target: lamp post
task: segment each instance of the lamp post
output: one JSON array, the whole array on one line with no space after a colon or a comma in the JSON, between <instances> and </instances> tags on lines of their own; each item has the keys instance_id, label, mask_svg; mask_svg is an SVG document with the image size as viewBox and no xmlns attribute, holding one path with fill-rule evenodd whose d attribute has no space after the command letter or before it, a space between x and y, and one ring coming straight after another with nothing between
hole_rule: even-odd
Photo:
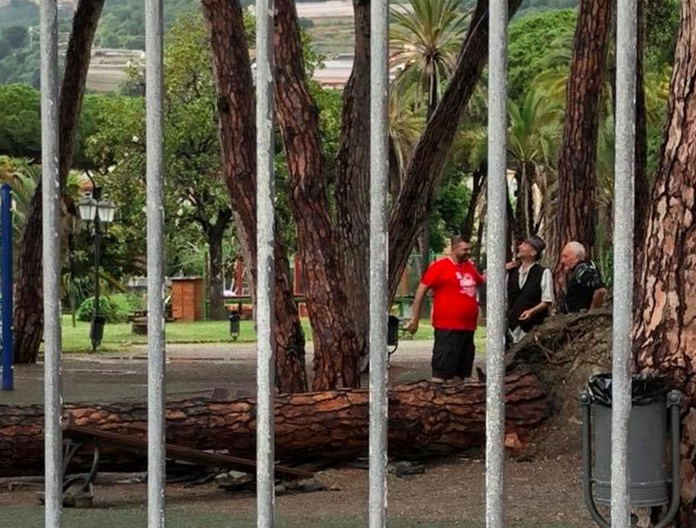
<instances>
[{"instance_id":1,"label":"lamp post","mask_svg":"<svg viewBox=\"0 0 696 528\"><path fill-rule=\"evenodd\" d=\"M94 270L95 290L92 319L90 329L90 339L92 347L92 352L94 352L101 342L106 318L100 314L100 283L99 278L101 237L102 231L102 223L108 224L112 222L114 218L116 207L110 200L100 200L101 196L101 188L96 186L93 179L88 175L89 180L92 184L92 194L83 198L78 205L81 218L86 221L94 223Z\"/></svg>"}]
</instances>

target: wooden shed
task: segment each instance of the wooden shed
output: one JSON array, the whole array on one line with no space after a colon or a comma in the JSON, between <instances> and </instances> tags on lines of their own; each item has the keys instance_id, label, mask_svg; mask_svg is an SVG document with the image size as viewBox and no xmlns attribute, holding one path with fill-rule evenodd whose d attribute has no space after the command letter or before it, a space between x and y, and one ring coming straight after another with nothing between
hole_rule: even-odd
<instances>
[{"instance_id":1,"label":"wooden shed","mask_svg":"<svg viewBox=\"0 0 696 528\"><path fill-rule=\"evenodd\" d=\"M175 320L180 321L196 321L203 320L204 316L204 282L202 278L198 277L171 278L171 293L172 315Z\"/></svg>"}]
</instances>

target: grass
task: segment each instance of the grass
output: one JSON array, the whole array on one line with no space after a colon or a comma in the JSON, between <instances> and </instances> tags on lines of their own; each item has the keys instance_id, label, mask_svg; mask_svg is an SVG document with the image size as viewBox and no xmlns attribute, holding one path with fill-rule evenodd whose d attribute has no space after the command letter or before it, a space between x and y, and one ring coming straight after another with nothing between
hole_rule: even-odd
<instances>
[{"instance_id":1,"label":"grass","mask_svg":"<svg viewBox=\"0 0 696 528\"><path fill-rule=\"evenodd\" d=\"M229 335L229 321L202 321L189 323L183 322L166 323L165 336L167 343L231 343L235 342ZM123 351L134 345L147 344L147 337L132 334L130 323L107 323L104 331L104 335L100 350L106 352L118 352ZM63 315L62 320L62 334L63 352L70 353L83 353L90 351L89 331L90 323L77 321L73 328L71 315ZM241 321L240 328L240 334L236 342L241 343L252 343L256 341L256 334L252 321ZM431 340L433 336L433 330L428 321L424 320L420 323L419 331L410 339L421 340ZM312 340L311 328L307 319L302 319L306 340ZM477 332L477 347L481 347L480 336Z\"/></svg>"}]
</instances>

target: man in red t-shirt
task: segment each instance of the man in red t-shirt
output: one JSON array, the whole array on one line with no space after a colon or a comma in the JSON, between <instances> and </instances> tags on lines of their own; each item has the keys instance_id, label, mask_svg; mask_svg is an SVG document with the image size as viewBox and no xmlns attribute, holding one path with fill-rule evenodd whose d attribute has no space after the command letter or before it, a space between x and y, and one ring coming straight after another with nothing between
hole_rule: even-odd
<instances>
[{"instance_id":1,"label":"man in red t-shirt","mask_svg":"<svg viewBox=\"0 0 696 528\"><path fill-rule=\"evenodd\" d=\"M426 271L416 292L412 308L413 317L407 325L406 330L413 334L418 330L420 308L426 292L432 288L433 294L432 325L434 329L434 343L432 363L432 381L442 382L457 378L463 379L471 377L475 353L474 336L478 315L478 304L476 296L476 287L484 282L484 278L469 259L470 253L470 243L456 236L452 241L450 255L432 263Z\"/></svg>"}]
</instances>

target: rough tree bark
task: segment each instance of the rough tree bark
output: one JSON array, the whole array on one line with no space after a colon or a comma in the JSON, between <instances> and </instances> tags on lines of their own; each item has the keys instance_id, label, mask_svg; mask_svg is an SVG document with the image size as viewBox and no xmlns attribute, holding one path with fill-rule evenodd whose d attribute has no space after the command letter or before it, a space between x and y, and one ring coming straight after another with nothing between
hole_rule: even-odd
<instances>
[{"instance_id":1,"label":"rough tree bark","mask_svg":"<svg viewBox=\"0 0 696 528\"><path fill-rule=\"evenodd\" d=\"M39 184L31 200L25 226L20 241L18 256L18 272L16 280L16 296L14 314L15 363L36 363L43 332L42 251L42 190ZM61 192L64 187L73 159L74 145L91 55L91 48L105 0L80 0L76 9L69 41L59 103L59 170ZM63 200L61 211L62 218L71 213L72 205Z\"/></svg>"},{"instance_id":2,"label":"rough tree bark","mask_svg":"<svg viewBox=\"0 0 696 528\"><path fill-rule=\"evenodd\" d=\"M206 218L199 218L198 220L201 224L208 240L209 254L208 305L208 319L213 320L226 320L228 312L225 307L224 296L223 261L223 237L232 217L231 209L227 208L218 211L214 224Z\"/></svg>"},{"instance_id":3,"label":"rough tree bark","mask_svg":"<svg viewBox=\"0 0 696 528\"><path fill-rule=\"evenodd\" d=\"M254 93L248 44L244 32L241 7L238 0L202 0L203 11L209 25L218 98L219 133L223 159L223 173L230 197L237 235L243 248L244 258L251 273L253 295L257 275L255 238L256 234L256 137ZM282 392L304 392L307 388L305 365L305 341L297 310L290 287L289 266L285 249L277 233L275 239L275 266L274 319L276 386Z\"/></svg>"},{"instance_id":4,"label":"rough tree bark","mask_svg":"<svg viewBox=\"0 0 696 528\"><path fill-rule=\"evenodd\" d=\"M579 4L572 57L566 95L566 110L562 144L558 164L558 205L556 219L557 248L562 249L567 242L576 241L582 243L591 255L595 240L595 219L596 160L599 106L604 76L608 42L616 2L603 0L583 0ZM557 291L561 290L564 276L559 251L559 257L554 268L554 279Z\"/></svg>"},{"instance_id":5,"label":"rough tree bark","mask_svg":"<svg viewBox=\"0 0 696 528\"><path fill-rule=\"evenodd\" d=\"M353 0L355 28L354 60L351 74L343 92L341 131L334 178L334 195L337 243L344 267L344 290L351 293L347 296L351 319L359 339L355 344L357 356L364 356L367 352L369 313L366 308L369 304L369 208L370 204L369 183L370 169L370 57L370 0Z\"/></svg>"},{"instance_id":6,"label":"rough tree bark","mask_svg":"<svg viewBox=\"0 0 696 528\"><path fill-rule=\"evenodd\" d=\"M360 387L359 359L364 347L349 310L344 267L338 250L336 229L330 212L318 122L318 111L308 90L302 59L302 47L296 8L293 0L277 0L275 7L274 55L275 59L275 98L279 123L287 160L291 210L297 227L299 252L307 280L306 303L313 331L314 357L313 390L325 390L338 387Z\"/></svg>"},{"instance_id":7,"label":"rough tree bark","mask_svg":"<svg viewBox=\"0 0 696 528\"><path fill-rule=\"evenodd\" d=\"M472 175L472 190L469 203L467 208L467 212L460 231L460 236L465 240L471 241L474 231L475 217L476 210L479 200L482 195L486 178L487 167L484 163L476 169ZM478 244L482 243L479 239Z\"/></svg>"},{"instance_id":8,"label":"rough tree bark","mask_svg":"<svg viewBox=\"0 0 696 528\"><path fill-rule=\"evenodd\" d=\"M642 293L641 276L645 243L650 211L650 180L647 170L647 118L644 77L644 64L645 22L646 0L639 0L637 5L638 13L636 100L635 174L634 227L634 304L639 303Z\"/></svg>"},{"instance_id":9,"label":"rough tree bark","mask_svg":"<svg viewBox=\"0 0 696 528\"><path fill-rule=\"evenodd\" d=\"M422 456L452 452L482 445L485 440L485 385L433 385L426 381L391 387L389 391L389 450L392 455L406 454ZM275 448L277 457L328 457L333 458L365 456L368 448L369 394L367 390L342 390L280 396L276 398L275 417ZM166 411L166 437L168 443L199 449L229 450L230 454L253 457L255 450L255 400L214 401L198 399L173 402ZM40 405L16 407L0 405L0 475L43 471L43 409ZM533 429L551 415L551 404L537 377L528 373L517 373L506 376L506 433L516 435L523 443ZM145 404L113 403L96 406L66 405L65 412L71 415L75 425L91 427L121 434L145 438L147 427L147 408Z\"/></svg>"},{"instance_id":10,"label":"rough tree bark","mask_svg":"<svg viewBox=\"0 0 696 528\"><path fill-rule=\"evenodd\" d=\"M673 387L683 392L682 451L681 473L683 506L680 526L695 526L694 502L696 495L696 471L694 464L696 449L696 306L693 301L696 291L696 259L692 250L696 245L696 206L694 189L696 185L696 145L692 139L696 134L696 19L696 0L682 2L682 16L671 83L665 134L661 148L660 161L652 194L651 209L646 238L645 265L642 275L643 296L637 308L634 332L634 343L637 368L642 371L656 371L666 376Z\"/></svg>"},{"instance_id":11,"label":"rough tree bark","mask_svg":"<svg viewBox=\"0 0 696 528\"><path fill-rule=\"evenodd\" d=\"M419 229L425 219L432 204L436 187L450 152L457 128L451 124L458 122L471 96L486 63L488 50L488 0L479 0L472 14L470 27L464 42L452 77L435 111L429 121L415 148L404 179L399 196L391 213L389 223L389 296L393 299ZM521 0L509 0L509 17L513 16L521 4Z\"/></svg>"}]
</instances>

